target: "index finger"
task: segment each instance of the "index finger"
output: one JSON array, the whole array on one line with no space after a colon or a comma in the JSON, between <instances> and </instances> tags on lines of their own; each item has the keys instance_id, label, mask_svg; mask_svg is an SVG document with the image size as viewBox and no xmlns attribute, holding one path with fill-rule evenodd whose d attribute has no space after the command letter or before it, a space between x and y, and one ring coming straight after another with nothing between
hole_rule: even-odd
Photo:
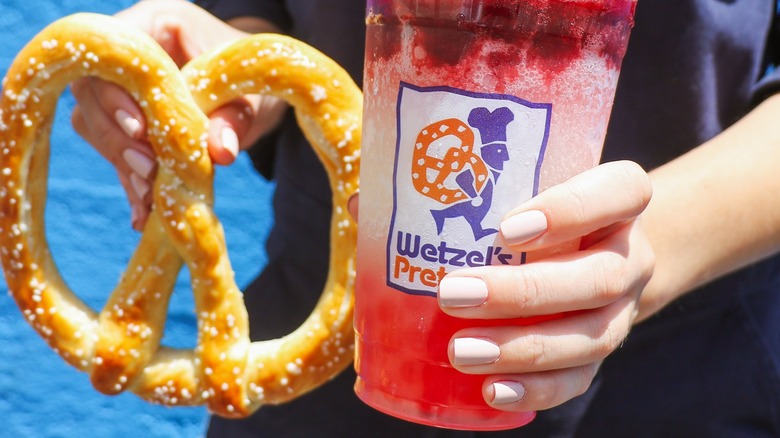
<instances>
[{"instance_id":1,"label":"index finger","mask_svg":"<svg viewBox=\"0 0 780 438\"><path fill-rule=\"evenodd\" d=\"M146 120L140 107L125 89L118 85L96 77L87 77L74 81L71 85L71 92L78 101L80 111L83 115L85 121L96 140L101 140L108 130L113 129L113 125L121 129L128 138L135 139L145 139L146 127Z\"/></svg>"},{"instance_id":2,"label":"index finger","mask_svg":"<svg viewBox=\"0 0 780 438\"><path fill-rule=\"evenodd\" d=\"M628 161L622 161L603 164L580 174L543 192L507 214L500 225L501 236L505 243L512 248L519 251L533 251L551 248L574 240L610 226L636 217L647 207L652 194L652 187L648 175L638 164Z\"/></svg>"}]
</instances>

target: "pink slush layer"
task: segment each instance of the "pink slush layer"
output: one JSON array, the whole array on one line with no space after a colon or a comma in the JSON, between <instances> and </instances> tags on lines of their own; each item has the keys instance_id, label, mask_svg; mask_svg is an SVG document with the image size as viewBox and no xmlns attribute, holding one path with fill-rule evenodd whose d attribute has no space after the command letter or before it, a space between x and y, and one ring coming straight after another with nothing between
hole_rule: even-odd
<instances>
[{"instance_id":1,"label":"pink slush layer","mask_svg":"<svg viewBox=\"0 0 780 438\"><path fill-rule=\"evenodd\" d=\"M450 317L439 311L436 300L429 297L409 295L386 289L381 272L362 274L357 287L366 294L360 300L371 302L370 306L362 306L356 317L357 322L356 367L360 376L355 389L362 400L379 410L398 417L435 426L462 429L497 430L518 427L526 424L534 418L534 413L499 411L488 406L482 397L482 386L485 376L462 374L450 366L447 356L447 346L451 337L459 330L474 325L475 321L465 321ZM507 321L479 321L483 325L506 325ZM527 319L525 323L535 322Z\"/></svg>"}]
</instances>

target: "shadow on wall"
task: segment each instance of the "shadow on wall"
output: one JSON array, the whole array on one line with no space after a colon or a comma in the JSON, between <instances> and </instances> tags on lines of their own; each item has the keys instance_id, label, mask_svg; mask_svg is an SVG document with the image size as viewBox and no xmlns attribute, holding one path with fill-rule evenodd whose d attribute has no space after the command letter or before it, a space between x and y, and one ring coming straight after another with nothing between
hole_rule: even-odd
<instances>
[{"instance_id":1,"label":"shadow on wall","mask_svg":"<svg viewBox=\"0 0 780 438\"><path fill-rule=\"evenodd\" d=\"M196 437L204 435L207 414L204 408L169 408L151 405L128 393L113 397L101 395L92 388L87 375L72 368L50 349L25 321L3 282L0 286L6 292L0 295L0 416L3 420L2 435L18 437L78 437L86 432L99 437ZM66 91L60 101L53 131L46 221L49 245L64 278L80 298L95 309L101 308L115 285L136 245L139 235L131 231L129 206L112 167L96 152L73 133L69 122L73 100ZM271 223L270 208L271 184L259 178L243 155L235 165L217 170L216 211L224 226L238 285L245 285L258 273L266 260L262 245ZM0 6L0 76L4 76L9 65L20 48L46 25L65 15L82 11L111 14L132 4L130 0L89 1L3 0ZM196 323L187 275L183 273L174 292L163 342L168 346L190 348L194 347Z\"/></svg>"}]
</instances>

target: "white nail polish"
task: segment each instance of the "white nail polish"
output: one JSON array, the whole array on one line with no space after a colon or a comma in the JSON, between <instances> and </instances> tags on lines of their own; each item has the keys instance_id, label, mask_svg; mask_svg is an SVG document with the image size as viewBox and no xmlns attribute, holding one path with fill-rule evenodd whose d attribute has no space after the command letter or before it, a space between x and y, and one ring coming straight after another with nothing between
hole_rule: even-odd
<instances>
[{"instance_id":1,"label":"white nail polish","mask_svg":"<svg viewBox=\"0 0 780 438\"><path fill-rule=\"evenodd\" d=\"M141 152L131 148L126 148L122 154L124 160L133 171L144 178L149 178L154 167L154 161Z\"/></svg>"},{"instance_id":2,"label":"white nail polish","mask_svg":"<svg viewBox=\"0 0 780 438\"><path fill-rule=\"evenodd\" d=\"M467 277L444 277L439 284L439 292L438 296L440 305L443 307L455 308L480 306L486 302L488 295L488 289L486 284L481 278Z\"/></svg>"},{"instance_id":3,"label":"white nail polish","mask_svg":"<svg viewBox=\"0 0 780 438\"><path fill-rule=\"evenodd\" d=\"M509 381L505 381L501 382L496 382L492 384L493 391L494 395L492 403L495 404L504 404L517 402L523 399L525 395L525 388L519 382Z\"/></svg>"},{"instance_id":4,"label":"white nail polish","mask_svg":"<svg viewBox=\"0 0 780 438\"><path fill-rule=\"evenodd\" d=\"M500 358L500 349L498 345L485 339L475 338L456 338L453 342L454 364L467 366L474 365L482 365L494 363Z\"/></svg>"},{"instance_id":5,"label":"white nail polish","mask_svg":"<svg viewBox=\"0 0 780 438\"><path fill-rule=\"evenodd\" d=\"M148 182L138 175L134 173L130 173L130 181L133 188L135 192L140 199L144 199L147 194L151 188Z\"/></svg>"},{"instance_id":6,"label":"white nail polish","mask_svg":"<svg viewBox=\"0 0 780 438\"><path fill-rule=\"evenodd\" d=\"M139 217L138 209L136 205L133 205L131 209L131 222L135 223Z\"/></svg>"},{"instance_id":7,"label":"white nail polish","mask_svg":"<svg viewBox=\"0 0 780 438\"><path fill-rule=\"evenodd\" d=\"M138 205L134 204L131 207L131 226L135 229L140 231L140 227L138 223L138 221L140 218L140 208Z\"/></svg>"},{"instance_id":8,"label":"white nail polish","mask_svg":"<svg viewBox=\"0 0 780 438\"><path fill-rule=\"evenodd\" d=\"M500 228L504 241L510 245L519 245L530 241L538 237L546 231L548 226L547 219L543 212L536 210L530 210L518 214L508 218L500 223Z\"/></svg>"},{"instance_id":9,"label":"white nail polish","mask_svg":"<svg viewBox=\"0 0 780 438\"><path fill-rule=\"evenodd\" d=\"M132 116L126 111L122 109L118 109L114 115L116 121L125 133L127 135L132 138L135 138L138 134L141 128L141 122Z\"/></svg>"},{"instance_id":10,"label":"white nail polish","mask_svg":"<svg viewBox=\"0 0 780 438\"><path fill-rule=\"evenodd\" d=\"M230 152L233 156L237 156L239 151L239 142L238 137L235 131L231 128L227 127L223 127L220 134L220 139L223 147Z\"/></svg>"}]
</instances>

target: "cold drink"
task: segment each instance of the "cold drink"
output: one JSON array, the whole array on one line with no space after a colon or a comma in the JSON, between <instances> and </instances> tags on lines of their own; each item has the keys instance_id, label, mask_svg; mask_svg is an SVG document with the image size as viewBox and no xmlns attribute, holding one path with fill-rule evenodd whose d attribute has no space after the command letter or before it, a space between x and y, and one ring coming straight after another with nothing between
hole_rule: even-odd
<instances>
[{"instance_id":1,"label":"cold drink","mask_svg":"<svg viewBox=\"0 0 780 438\"><path fill-rule=\"evenodd\" d=\"M539 319L491 321L458 320L440 311L436 298L438 283L445 274L464 267L524 263L526 257L505 247L498 236L498 223L505 213L546 188L598 164L620 69L637 0L368 0L364 109L356 304L356 392L369 406L411 421L448 428L490 430L518 427L532 420L535 413L509 413L490 408L482 397L483 376L464 375L450 367L446 345L457 330L478 325L530 324Z\"/></svg>"}]
</instances>

